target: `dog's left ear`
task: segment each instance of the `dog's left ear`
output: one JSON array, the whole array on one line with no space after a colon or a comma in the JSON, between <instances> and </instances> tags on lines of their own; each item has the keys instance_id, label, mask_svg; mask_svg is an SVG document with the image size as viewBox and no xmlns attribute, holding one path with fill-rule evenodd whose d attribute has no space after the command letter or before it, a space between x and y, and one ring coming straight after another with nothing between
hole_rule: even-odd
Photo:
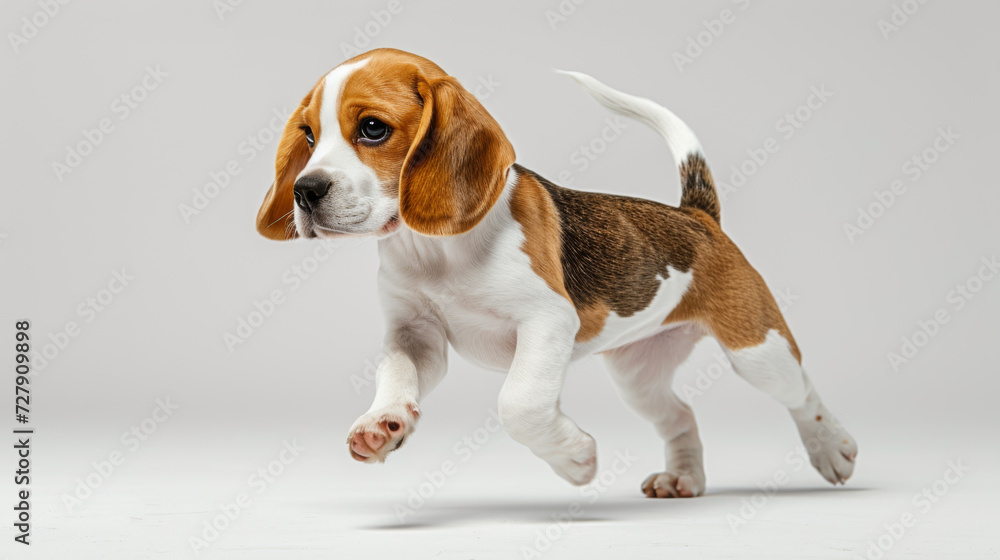
<instances>
[{"instance_id":1,"label":"dog's left ear","mask_svg":"<svg viewBox=\"0 0 1000 560\"><path fill-rule=\"evenodd\" d=\"M424 104L418 131L403 164L399 184L399 204L401 217L408 227L421 234L438 236L455 235L468 231L482 219L497 200L506 180L508 170L515 160L514 150L499 125L474 96L450 76L429 81L419 74L416 81L417 92Z\"/></svg>"},{"instance_id":2,"label":"dog's left ear","mask_svg":"<svg viewBox=\"0 0 1000 560\"><path fill-rule=\"evenodd\" d=\"M294 196L293 189L296 178L308 162L311 154L304 134L300 127L303 109L311 98L311 93L292 114L286 124L278 146L275 164L275 178L259 210L256 220L257 231L262 235L273 240L289 240L298 237L294 221Z\"/></svg>"}]
</instances>

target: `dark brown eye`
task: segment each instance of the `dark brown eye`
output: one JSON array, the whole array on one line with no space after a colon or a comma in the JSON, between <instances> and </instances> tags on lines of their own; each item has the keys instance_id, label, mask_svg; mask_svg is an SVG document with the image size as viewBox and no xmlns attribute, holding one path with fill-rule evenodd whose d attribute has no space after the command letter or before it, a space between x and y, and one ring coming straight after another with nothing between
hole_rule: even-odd
<instances>
[{"instance_id":1,"label":"dark brown eye","mask_svg":"<svg viewBox=\"0 0 1000 560\"><path fill-rule=\"evenodd\" d=\"M310 127L306 126L299 127L304 132L307 143L311 149L315 144L315 139L312 132Z\"/></svg>"},{"instance_id":2,"label":"dark brown eye","mask_svg":"<svg viewBox=\"0 0 1000 560\"><path fill-rule=\"evenodd\" d=\"M358 130L360 140L370 144L378 143L386 139L391 131L388 125L378 119L372 117L368 117L361 120Z\"/></svg>"}]
</instances>

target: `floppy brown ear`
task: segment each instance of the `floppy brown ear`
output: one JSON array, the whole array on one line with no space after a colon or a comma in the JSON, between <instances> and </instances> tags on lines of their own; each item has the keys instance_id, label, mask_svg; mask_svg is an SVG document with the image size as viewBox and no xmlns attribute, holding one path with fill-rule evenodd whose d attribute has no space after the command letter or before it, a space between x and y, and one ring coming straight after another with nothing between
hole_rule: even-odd
<instances>
[{"instance_id":1,"label":"floppy brown ear","mask_svg":"<svg viewBox=\"0 0 1000 560\"><path fill-rule=\"evenodd\" d=\"M499 197L507 176L507 171L515 159L514 150L499 125L473 95L466 90L452 76L429 81L418 75L417 91L424 103L419 129L403 164L399 185L400 218L413 230L426 235L455 235L469 230L483 218Z\"/></svg>"},{"instance_id":2,"label":"floppy brown ear","mask_svg":"<svg viewBox=\"0 0 1000 560\"><path fill-rule=\"evenodd\" d=\"M303 132L299 129L302 109L301 105L291 116L285 126L277 151L275 166L275 178L263 202L256 219L256 229L262 235L273 240L288 240L298 237L294 222L294 201L293 188L295 179L308 162L310 155L310 151Z\"/></svg>"}]
</instances>

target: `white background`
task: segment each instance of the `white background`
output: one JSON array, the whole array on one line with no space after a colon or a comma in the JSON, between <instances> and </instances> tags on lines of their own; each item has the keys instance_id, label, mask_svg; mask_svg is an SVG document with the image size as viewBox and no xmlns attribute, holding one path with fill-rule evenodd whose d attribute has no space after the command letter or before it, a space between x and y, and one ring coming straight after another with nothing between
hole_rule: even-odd
<instances>
[{"instance_id":1,"label":"white background","mask_svg":"<svg viewBox=\"0 0 1000 560\"><path fill-rule=\"evenodd\" d=\"M891 544L884 557L983 557L997 553L995 510L987 500L996 493L999 278L976 283L982 260L998 255L997 100L1000 93L996 3L968 1L924 4L894 31L879 26L893 17L895 3L637 2L246 2L220 14L217 2L72 2L47 19L37 2L8 2L3 7L4 186L0 188L0 330L9 339L0 355L13 366L13 321L30 318L36 347L54 355L32 376L32 546L4 545L9 557L194 557L190 539L243 491L252 501L201 554L210 557L375 557L513 558L538 548L548 558L733 556L843 558L867 557L873 540ZM686 501L645 500L638 490L643 477L662 467L662 447L654 432L620 403L596 358L576 363L563 396L563 408L597 439L605 484L580 494L488 421L502 378L452 356L449 376L427 400L417 433L383 466L356 465L345 450L346 429L368 406L373 392L364 375L378 359L382 324L374 281L377 263L374 241L343 242L299 286L285 280L294 266L310 266L316 244L269 242L254 232L254 217L273 175L273 113L288 114L319 77L346 58L343 45L391 46L429 57L472 89L505 129L522 164L559 183L677 203L679 192L674 164L658 136L632 122L611 142L598 142L611 116L553 68L584 71L621 90L653 98L681 115L699 135L720 187L771 138L780 148L723 202L723 226L775 291L787 294L786 315L815 386L859 442L858 468L846 488L829 489L816 472L786 460L799 441L785 411L726 370L692 399L706 449L708 496ZM285 298L244 343L229 347L224 339L276 289ZM400 524L395 512L445 460L458 469ZM888 359L941 308L947 319L898 372ZM152 414L161 398L179 407L134 451L120 437ZM911 499L945 475L952 460L970 469L926 512ZM278 458L285 441L306 448L259 494L248 478ZM844 231L898 179L907 190L852 239ZM114 126L68 174L54 171L104 118ZM691 388L715 361L713 343L704 343L677 380ZM99 312L82 311L123 267L132 280ZM958 136L917 178L912 160L933 146L940 128ZM752 514L743 504L781 470L790 478ZM116 450L124 459L107 478L93 473ZM907 512L916 519L897 539L883 534ZM960 308L951 290L968 283L979 291ZM149 67L167 73L154 89L139 89ZM551 525L576 500L583 508L568 526ZM198 192L213 194L197 215L182 215ZM620 474L609 470L624 450L638 458ZM25 43L10 36L31 34L22 17L46 22ZM70 508L65 496L85 496L87 476L101 485ZM833 93L807 110L814 86ZM121 95L142 97L126 114ZM600 153L588 160L579 149L592 143ZM486 442L466 455L470 434ZM789 129L786 115L798 112L801 127ZM62 336L69 321L80 327L77 336ZM238 161L238 175L224 173L230 160ZM9 481L3 505L15 501ZM2 466L13 471L12 450Z\"/></svg>"}]
</instances>

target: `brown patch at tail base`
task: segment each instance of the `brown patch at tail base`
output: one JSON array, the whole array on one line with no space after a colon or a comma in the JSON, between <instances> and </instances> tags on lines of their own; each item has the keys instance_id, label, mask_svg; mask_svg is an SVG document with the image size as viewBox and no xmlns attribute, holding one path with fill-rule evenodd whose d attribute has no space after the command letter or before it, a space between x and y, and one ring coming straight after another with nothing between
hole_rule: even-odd
<instances>
[{"instance_id":1,"label":"brown patch at tail base","mask_svg":"<svg viewBox=\"0 0 1000 560\"><path fill-rule=\"evenodd\" d=\"M774 329L786 339L796 360L801 362L801 353L774 299L763 280L735 245L722 231L719 225L706 213L695 211L693 215L699 218L709 232L712 241L702 247L693 265L693 280L681 302L667 317L664 324L692 321L702 324L727 348L733 350L760 345L765 341L768 332Z\"/></svg>"}]
</instances>

